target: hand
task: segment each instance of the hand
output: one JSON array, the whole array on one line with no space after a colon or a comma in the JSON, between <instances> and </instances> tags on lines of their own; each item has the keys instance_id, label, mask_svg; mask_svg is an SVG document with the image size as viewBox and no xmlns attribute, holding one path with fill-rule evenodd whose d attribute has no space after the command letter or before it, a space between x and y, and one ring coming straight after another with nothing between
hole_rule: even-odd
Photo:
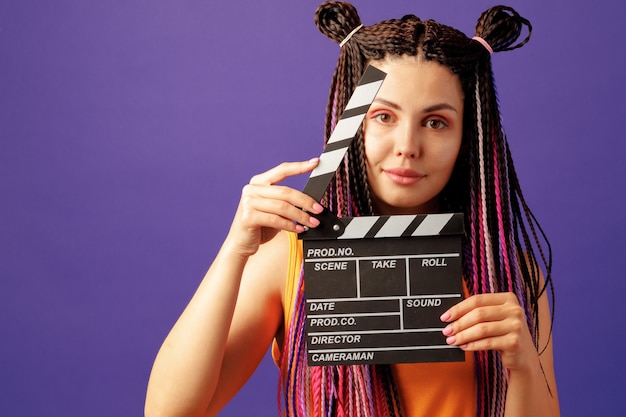
<instances>
[{"instance_id":1,"label":"hand","mask_svg":"<svg viewBox=\"0 0 626 417\"><path fill-rule=\"evenodd\" d=\"M449 323L443 330L443 334L447 337L447 344L458 346L462 349L471 351L486 350L495 350L500 351L503 365L510 370L521 369L533 362L530 355L538 356L527 324L524 311L513 293L494 293L474 295L453 306L440 317L442 321Z\"/></svg>"},{"instance_id":2,"label":"hand","mask_svg":"<svg viewBox=\"0 0 626 417\"><path fill-rule=\"evenodd\" d=\"M323 212L323 207L311 197L301 192L285 186L275 185L289 177L312 171L319 162L319 158L315 158L308 161L283 163L261 174L254 176L247 185L243 187L241 199L234 219L227 240L234 248L244 256L249 256L256 253L260 245L270 240L281 230L299 233L305 230L304 226L313 228L319 225L319 221L306 212L319 213Z\"/></svg>"}]
</instances>

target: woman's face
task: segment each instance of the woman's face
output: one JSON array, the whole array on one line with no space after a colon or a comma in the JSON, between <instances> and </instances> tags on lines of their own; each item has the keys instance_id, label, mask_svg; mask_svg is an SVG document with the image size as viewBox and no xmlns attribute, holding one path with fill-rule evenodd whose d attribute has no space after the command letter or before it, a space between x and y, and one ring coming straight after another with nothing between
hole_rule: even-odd
<instances>
[{"instance_id":1,"label":"woman's face","mask_svg":"<svg viewBox=\"0 0 626 417\"><path fill-rule=\"evenodd\" d=\"M407 56L402 56L372 62L372 65L386 72L387 76L364 121L364 145L367 164L368 180L375 208L379 214L415 214L436 212L438 208L438 196L450 178L462 142L463 96L460 80L445 67L435 62Z\"/></svg>"}]
</instances>

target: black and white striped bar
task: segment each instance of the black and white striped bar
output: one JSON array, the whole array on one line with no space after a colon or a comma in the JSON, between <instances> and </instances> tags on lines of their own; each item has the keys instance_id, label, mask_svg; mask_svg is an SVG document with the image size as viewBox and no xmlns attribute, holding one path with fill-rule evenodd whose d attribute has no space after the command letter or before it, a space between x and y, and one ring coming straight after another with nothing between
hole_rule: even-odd
<instances>
[{"instance_id":1,"label":"black and white striped bar","mask_svg":"<svg viewBox=\"0 0 626 417\"><path fill-rule=\"evenodd\" d=\"M391 237L406 237L429 236L456 234L463 234L463 215L460 213L443 213L439 214L417 215L371 216L348 218L344 218L345 228L344 232L336 239L386 238Z\"/></svg>"},{"instance_id":2,"label":"black and white striped bar","mask_svg":"<svg viewBox=\"0 0 626 417\"><path fill-rule=\"evenodd\" d=\"M312 172L304 188L303 192L317 200L321 199L352 141L358 131L369 108L380 88L385 77L386 73L371 66L368 66L351 97L333 131L320 158L319 164Z\"/></svg>"},{"instance_id":3,"label":"black and white striped bar","mask_svg":"<svg viewBox=\"0 0 626 417\"><path fill-rule=\"evenodd\" d=\"M448 235L462 235L464 231L464 218L462 213L450 213L407 215L348 217L338 219L329 213L319 228L310 229L300 235L303 240L334 240L407 237L443 236Z\"/></svg>"}]
</instances>

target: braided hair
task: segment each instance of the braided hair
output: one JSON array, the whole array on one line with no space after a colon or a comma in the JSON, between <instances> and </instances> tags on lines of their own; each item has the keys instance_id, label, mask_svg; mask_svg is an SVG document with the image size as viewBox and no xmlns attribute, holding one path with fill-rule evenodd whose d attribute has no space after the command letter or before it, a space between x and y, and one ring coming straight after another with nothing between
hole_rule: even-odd
<instances>
[{"instance_id":1,"label":"braided hair","mask_svg":"<svg viewBox=\"0 0 626 417\"><path fill-rule=\"evenodd\" d=\"M314 23L323 34L342 46L331 84L326 114L325 135L328 139L367 65L389 56L416 55L447 67L459 77L464 95L463 137L460 151L450 180L440 195L440 210L463 212L466 218L463 245L463 277L470 294L513 292L526 313L529 328L539 353L546 347L538 346L538 299L548 290L553 297L551 277L551 250L547 238L524 199L505 134L502 128L489 51L483 43L467 36L454 28L410 15L359 28L362 23L354 6L345 2L325 1L316 11ZM303 277L301 275L290 327L287 331L283 355L280 401L283 416L402 416L400 400L388 365L365 365L308 367L306 361L304 329L305 321ZM369 194L362 130L350 146L322 202L339 217L376 214ZM513 50L527 44L532 30L531 23L510 7L496 6L482 13L476 25L475 36L483 39L494 52ZM496 351L474 352L478 392L476 417L502 416L509 376ZM527 37L521 39L526 26Z\"/></svg>"}]
</instances>

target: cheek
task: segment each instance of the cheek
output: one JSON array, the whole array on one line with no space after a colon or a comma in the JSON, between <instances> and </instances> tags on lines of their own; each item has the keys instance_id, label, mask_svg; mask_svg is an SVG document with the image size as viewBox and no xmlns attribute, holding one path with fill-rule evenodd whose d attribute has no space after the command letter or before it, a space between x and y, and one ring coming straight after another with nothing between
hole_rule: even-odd
<instances>
[{"instance_id":1,"label":"cheek","mask_svg":"<svg viewBox=\"0 0 626 417\"><path fill-rule=\"evenodd\" d=\"M380 159L380 156L383 152L380 141L372 140L366 140L365 138L363 144L364 148L364 152L367 165L374 164Z\"/></svg>"},{"instance_id":2,"label":"cheek","mask_svg":"<svg viewBox=\"0 0 626 417\"><path fill-rule=\"evenodd\" d=\"M455 165L459 154L460 146L455 143L455 145L447 146L440 150L437 160L438 160L438 164L441 168L443 170L451 172Z\"/></svg>"}]
</instances>

